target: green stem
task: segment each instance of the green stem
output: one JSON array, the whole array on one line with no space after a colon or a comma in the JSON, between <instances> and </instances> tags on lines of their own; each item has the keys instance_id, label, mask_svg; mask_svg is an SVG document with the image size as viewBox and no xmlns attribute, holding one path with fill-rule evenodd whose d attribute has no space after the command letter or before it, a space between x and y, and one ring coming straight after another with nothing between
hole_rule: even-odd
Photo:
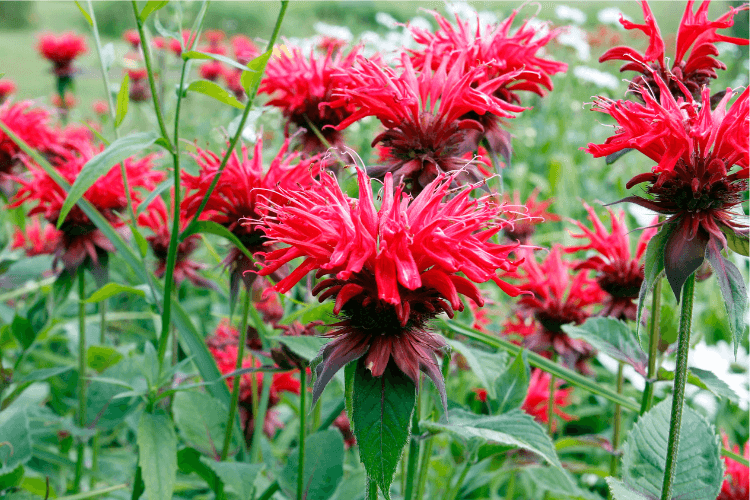
<instances>
[{"instance_id":1,"label":"green stem","mask_svg":"<svg viewBox=\"0 0 750 500\"><path fill-rule=\"evenodd\" d=\"M90 481L89 485L92 490L94 489L96 482L96 478L98 475L98 459L100 448L100 437L98 432L93 436L92 445L92 461Z\"/></svg>"},{"instance_id":2,"label":"green stem","mask_svg":"<svg viewBox=\"0 0 750 500\"><path fill-rule=\"evenodd\" d=\"M276 492L280 490L279 482L275 481L268 486L258 499L259 500L269 500Z\"/></svg>"},{"instance_id":3,"label":"green stem","mask_svg":"<svg viewBox=\"0 0 750 500\"><path fill-rule=\"evenodd\" d=\"M298 448L299 446L299 455L297 477L297 500L303 500L304 482L305 482L304 473L305 451L306 425L306 406L305 402L306 398L306 381L307 377L305 368L300 369L300 389L299 416L300 420L299 439Z\"/></svg>"},{"instance_id":4,"label":"green stem","mask_svg":"<svg viewBox=\"0 0 750 500\"><path fill-rule=\"evenodd\" d=\"M511 473L506 490L506 500L513 500L513 499L515 495L515 483L516 473Z\"/></svg>"},{"instance_id":5,"label":"green stem","mask_svg":"<svg viewBox=\"0 0 750 500\"><path fill-rule=\"evenodd\" d=\"M232 396L226 428L220 459L222 461L226 460L231 442L232 434L235 428L235 422L240 390L240 376L235 376L233 382ZM241 369L243 364L247 333L247 320L251 294L249 290L246 290L243 305L243 313L240 327L236 362L235 366L235 370ZM255 374L251 373L252 378L255 379Z\"/></svg>"},{"instance_id":6,"label":"green stem","mask_svg":"<svg viewBox=\"0 0 750 500\"><path fill-rule=\"evenodd\" d=\"M445 500L455 500L457 497L461 486L468 472L469 468L469 461L468 459L463 462L461 467L461 471L454 486L445 496Z\"/></svg>"},{"instance_id":7,"label":"green stem","mask_svg":"<svg viewBox=\"0 0 750 500\"><path fill-rule=\"evenodd\" d=\"M378 496L377 491L378 489L376 481L368 476L367 480L366 489L366 496L367 500L378 500Z\"/></svg>"},{"instance_id":8,"label":"green stem","mask_svg":"<svg viewBox=\"0 0 750 500\"><path fill-rule=\"evenodd\" d=\"M128 486L125 484L121 484L119 485L113 486L99 490L93 491L89 491L84 493L66 496L58 497L58 500L81 500L100 496L122 489L124 489Z\"/></svg>"},{"instance_id":9,"label":"green stem","mask_svg":"<svg viewBox=\"0 0 750 500\"><path fill-rule=\"evenodd\" d=\"M616 476L618 467L618 456L617 452L620 442L622 419L622 407L618 404L614 404L614 419L613 430L612 447L613 453L610 464L610 476ZM618 362L617 385L617 393L622 395L624 382L623 371L624 365L622 361Z\"/></svg>"},{"instance_id":10,"label":"green stem","mask_svg":"<svg viewBox=\"0 0 750 500\"><path fill-rule=\"evenodd\" d=\"M428 471L432 454L432 449L434 441L434 438L430 436L426 439L419 467L419 476L416 495L415 499L423 499L425 491Z\"/></svg>"},{"instance_id":11,"label":"green stem","mask_svg":"<svg viewBox=\"0 0 750 500\"><path fill-rule=\"evenodd\" d=\"M100 345L104 345L106 338L105 336L107 323L106 324L107 304L106 298L99 303L100 315Z\"/></svg>"},{"instance_id":12,"label":"green stem","mask_svg":"<svg viewBox=\"0 0 750 500\"><path fill-rule=\"evenodd\" d=\"M85 429L86 397L86 331L85 298L85 289L84 268L82 265L78 267L78 281L79 309L78 313L79 319L79 354L78 377L78 425L80 429ZM84 437L79 437L77 445L77 458L74 481L74 486L73 491L77 494L80 490L80 483L83 475L85 442Z\"/></svg>"},{"instance_id":13,"label":"green stem","mask_svg":"<svg viewBox=\"0 0 750 500\"><path fill-rule=\"evenodd\" d=\"M254 417L254 423L253 438L251 450L251 463L261 462L262 456L260 443L263 432L263 426L268 405L271 385L272 383L272 374L264 374L263 379L263 385L258 412Z\"/></svg>"},{"instance_id":14,"label":"green stem","mask_svg":"<svg viewBox=\"0 0 750 500\"><path fill-rule=\"evenodd\" d=\"M213 178L211 183L190 223L185 229L186 232L192 225L198 221L212 193L217 185L231 155L235 148L240 138L253 103L259 88L261 78L258 78L251 90L237 130L235 134L232 138L218 169ZM279 34L281 24L285 14L288 4L288 0L281 0L281 8L272 35L266 48L267 51L272 49Z\"/></svg>"},{"instance_id":15,"label":"green stem","mask_svg":"<svg viewBox=\"0 0 750 500\"><path fill-rule=\"evenodd\" d=\"M417 471L417 466L419 457L420 445L418 440L422 390L420 390L417 398L417 404L412 415L412 421L411 436L408 454L408 461L406 475L406 483L404 489L404 500L411 500L413 491L414 481ZM420 378L420 386L421 384L421 376Z\"/></svg>"},{"instance_id":16,"label":"green stem","mask_svg":"<svg viewBox=\"0 0 750 500\"><path fill-rule=\"evenodd\" d=\"M656 365L658 352L660 313L661 285L662 280L658 277L653 289L649 336L649 343L648 362L646 383L643 394L639 413L642 415L651 407L653 400L654 386L656 374Z\"/></svg>"},{"instance_id":17,"label":"green stem","mask_svg":"<svg viewBox=\"0 0 750 500\"><path fill-rule=\"evenodd\" d=\"M553 436L554 428L554 419L555 389L556 379L554 375L550 374L549 390L548 401L548 417L547 428L549 436ZM555 362L557 361L557 355L553 350L552 355L552 361Z\"/></svg>"},{"instance_id":18,"label":"green stem","mask_svg":"<svg viewBox=\"0 0 750 500\"><path fill-rule=\"evenodd\" d=\"M661 500L670 500L671 496L679 445L679 438L681 426L681 421L687 377L687 367L695 282L695 274L692 274L686 281L683 288L677 358L673 395L668 446Z\"/></svg>"}]
</instances>

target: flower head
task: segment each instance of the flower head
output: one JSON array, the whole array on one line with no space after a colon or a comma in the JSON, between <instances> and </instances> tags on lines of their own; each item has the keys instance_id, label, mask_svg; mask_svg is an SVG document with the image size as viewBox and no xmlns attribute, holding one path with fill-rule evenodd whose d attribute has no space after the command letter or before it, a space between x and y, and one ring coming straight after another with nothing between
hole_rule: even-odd
<instances>
[{"instance_id":1,"label":"flower head","mask_svg":"<svg viewBox=\"0 0 750 500\"><path fill-rule=\"evenodd\" d=\"M16 227L14 232L12 244L11 245L12 249L23 249L25 253L28 257L47 254L54 254L60 242L62 233L53 226L45 221L43 225L39 217L35 217L28 221L24 229Z\"/></svg>"},{"instance_id":2,"label":"flower head","mask_svg":"<svg viewBox=\"0 0 750 500\"><path fill-rule=\"evenodd\" d=\"M56 143L55 137L49 125L49 112L41 108L34 107L32 101L26 101L15 103L8 101L0 106L0 121L27 143L31 147L44 153L49 151ZM22 153L18 145L0 129L0 172L7 174L19 163Z\"/></svg>"},{"instance_id":3,"label":"flower head","mask_svg":"<svg viewBox=\"0 0 750 500\"><path fill-rule=\"evenodd\" d=\"M304 55L299 48L294 47L289 51L281 51L269 60L259 91L272 96L266 105L278 107L287 119L287 133L290 124L306 131L301 139L303 150L309 152L318 152L328 149L311 129L311 125L319 130L330 145L339 146L343 144L342 134L333 128L341 123L355 111L353 105L345 105L335 108L320 105L332 100L334 91L345 87L348 82L347 74L355 62L359 49L355 48L347 54L330 51L323 56L318 56L311 50L309 57Z\"/></svg>"},{"instance_id":4,"label":"flower head","mask_svg":"<svg viewBox=\"0 0 750 500\"><path fill-rule=\"evenodd\" d=\"M367 116L376 116L387 129L372 141L372 145L381 143L388 148L391 158L383 165L372 170L372 175L381 178L388 172L392 172L396 185L404 181L410 193L417 194L428 184L441 174L463 170L460 181L477 181L482 177L473 165L467 165L462 156L470 149L465 145L466 130L484 130L477 120L463 118L469 111L479 115L489 113L504 117L513 117L512 113L525 109L505 102L492 93L511 77L506 75L476 83L486 72L485 66L475 67L467 72L463 72L463 59L449 66L449 61L446 57L434 71L429 63L420 74L415 71L407 55L402 54L403 71L399 76L390 68L360 57L359 68L350 71L348 87L336 93L341 98L329 104L333 107L353 105L357 110L335 128L341 130Z\"/></svg>"},{"instance_id":5,"label":"flower head","mask_svg":"<svg viewBox=\"0 0 750 500\"><path fill-rule=\"evenodd\" d=\"M2 104L8 97L10 95L16 91L16 87L15 83L11 80L6 79L2 79L0 82L0 104Z\"/></svg>"},{"instance_id":6,"label":"flower head","mask_svg":"<svg viewBox=\"0 0 750 500\"><path fill-rule=\"evenodd\" d=\"M109 114L109 107L107 102L103 100L97 100L92 103L92 109L97 115L102 116Z\"/></svg>"},{"instance_id":7,"label":"flower head","mask_svg":"<svg viewBox=\"0 0 750 500\"><path fill-rule=\"evenodd\" d=\"M199 71L202 78L211 81L216 81L223 76L226 70L221 62L214 60L203 64L199 67Z\"/></svg>"},{"instance_id":8,"label":"flower head","mask_svg":"<svg viewBox=\"0 0 750 500\"><path fill-rule=\"evenodd\" d=\"M169 38L168 45L169 49L175 56L180 57L184 48L189 50L195 41L196 33L192 33L190 29L183 29L181 36L182 40L181 41L175 38Z\"/></svg>"},{"instance_id":9,"label":"flower head","mask_svg":"<svg viewBox=\"0 0 750 500\"><path fill-rule=\"evenodd\" d=\"M546 211L549 206L553 203L553 199L537 202L537 197L540 192L536 188L527 199L525 203L521 203L519 191L514 191L512 198L506 193L503 193L503 202L509 207L518 212L518 217L511 222L513 223L504 228L503 232L509 239L518 241L522 243L528 243L536 230L536 226L544 222L561 220L558 215Z\"/></svg>"},{"instance_id":10,"label":"flower head","mask_svg":"<svg viewBox=\"0 0 750 500\"><path fill-rule=\"evenodd\" d=\"M531 375L527 395L522 405L523 410L540 422L546 424L549 420L549 408L551 375L539 369L534 369ZM553 399L554 403L553 412L565 421L574 420L574 416L564 413L561 408L570 404L570 395L572 388L561 389L557 388L562 382L559 378L556 382ZM552 428L554 430L557 423L553 421Z\"/></svg>"},{"instance_id":11,"label":"flower head","mask_svg":"<svg viewBox=\"0 0 750 500\"><path fill-rule=\"evenodd\" d=\"M442 311L452 317L455 310L463 310L462 294L483 305L482 295L474 284L492 280L506 293L516 295L519 290L503 281L498 273L514 269L516 265L507 255L518 246L493 244L489 239L502 228L501 207L485 199L473 200L468 187L444 203L452 179L440 176L411 201L399 187L394 192L392 175L386 175L382 204L379 210L375 208L368 176L358 169L359 200L344 196L333 175L325 174L308 191L288 192L285 200L266 203L267 210L276 215L262 217L263 229L269 242L289 245L264 254L265 266L258 274L268 275L298 257L305 259L291 274L276 283L273 290L284 294L312 270L319 277L329 275L312 289L320 300L335 299L334 314L344 316L329 335L335 339L323 347L313 394L315 401L335 373L348 362L361 358L374 377L381 377L392 359L402 372L416 383L420 370L432 378L446 403L444 384L434 353L446 346L444 340L426 330L427 322Z\"/></svg>"},{"instance_id":12,"label":"flower head","mask_svg":"<svg viewBox=\"0 0 750 500\"><path fill-rule=\"evenodd\" d=\"M64 94L64 98L61 98L59 94L56 93L51 96L51 102L54 107L59 109L61 113L74 108L77 103L75 96L71 92L67 92Z\"/></svg>"},{"instance_id":13,"label":"flower head","mask_svg":"<svg viewBox=\"0 0 750 500\"><path fill-rule=\"evenodd\" d=\"M659 103L647 93L643 93L644 103L597 98L594 109L611 115L617 122L616 134L602 144L589 144L587 151L598 158L628 148L636 149L657 163L650 172L637 175L626 184L628 188L647 182L646 192L652 197L630 196L620 201L632 202L668 216L664 224L671 225L672 233L666 245L664 261L666 275L677 297L685 280L702 264L709 244L720 251L727 244L722 230L747 233L747 225L737 221L733 208L741 203L748 186L748 139L750 121L748 113L748 89L727 109L728 102L733 96L730 89L715 108L695 102L689 92L682 86L685 99L675 99L661 79L655 76L655 82L662 90ZM708 102L708 87L703 88L703 102Z\"/></svg>"},{"instance_id":14,"label":"flower head","mask_svg":"<svg viewBox=\"0 0 750 500\"><path fill-rule=\"evenodd\" d=\"M248 38L243 35L236 35L231 38L230 42L232 46L235 57L237 61L244 65L260 55L260 51L256 45Z\"/></svg>"},{"instance_id":15,"label":"flower head","mask_svg":"<svg viewBox=\"0 0 750 500\"><path fill-rule=\"evenodd\" d=\"M603 224L591 206L584 204L593 227L593 231L579 221L573 221L583 232L582 234L572 234L573 238L588 239L588 244L568 247L565 252L576 252L584 250L594 250L596 254L577 264L575 269L590 269L597 272L596 279L600 287L607 295L601 315L623 319L636 320L636 305L634 301L638 297L644 277L644 271L641 259L651 238L658 231L654 226L643 231L637 245L634 257L631 253L627 227L624 222L625 212L620 210L617 215L608 209L611 221L611 233Z\"/></svg>"},{"instance_id":16,"label":"flower head","mask_svg":"<svg viewBox=\"0 0 750 500\"><path fill-rule=\"evenodd\" d=\"M739 11L748 9L748 4L730 10L713 22L708 19L709 0L702 1L697 11L693 11L693 0L688 0L678 31L676 41L676 54L671 68L667 68L665 54L665 43L647 0L641 0L645 24L635 24L620 17L620 23L628 30L640 30L649 37L649 44L645 52L641 53L627 46L614 47L603 54L598 61L621 60L626 62L619 71L635 71L642 74L634 79L630 87L639 96L649 92L658 100L661 92L668 91L678 98L682 96L681 86L686 87L696 101L701 99L701 89L710 84L711 79L717 78L716 69L725 70L726 66L714 57L720 54L714 42L724 42L747 46L749 40L718 34L717 30L733 27L733 18ZM654 79L657 74L667 84L666 88L655 83Z\"/></svg>"},{"instance_id":17,"label":"flower head","mask_svg":"<svg viewBox=\"0 0 750 500\"><path fill-rule=\"evenodd\" d=\"M132 69L126 70L130 80L129 93L129 97L132 102L143 102L149 100L151 97L151 93L148 78L148 72L146 68L140 68L138 69Z\"/></svg>"},{"instance_id":18,"label":"flower head","mask_svg":"<svg viewBox=\"0 0 750 500\"><path fill-rule=\"evenodd\" d=\"M140 46L141 42L140 40L140 36L137 30L133 29L128 29L123 34L123 39L131 45L134 50L138 50Z\"/></svg>"},{"instance_id":19,"label":"flower head","mask_svg":"<svg viewBox=\"0 0 750 500\"><path fill-rule=\"evenodd\" d=\"M721 490L717 500L744 500L750 496L750 468L735 461L727 457L724 458L726 468L725 481L723 482ZM724 448L733 450L736 455L740 453L739 446L730 447L728 437L724 434L722 434ZM750 444L746 443L744 447L744 458L750 458Z\"/></svg>"},{"instance_id":20,"label":"flower head","mask_svg":"<svg viewBox=\"0 0 750 500\"><path fill-rule=\"evenodd\" d=\"M87 52L87 48L85 38L72 32L67 32L58 36L50 33L44 34L40 36L37 48L42 56L53 63L55 74L60 77L70 77L74 72L72 65L73 60L80 55Z\"/></svg>"}]
</instances>

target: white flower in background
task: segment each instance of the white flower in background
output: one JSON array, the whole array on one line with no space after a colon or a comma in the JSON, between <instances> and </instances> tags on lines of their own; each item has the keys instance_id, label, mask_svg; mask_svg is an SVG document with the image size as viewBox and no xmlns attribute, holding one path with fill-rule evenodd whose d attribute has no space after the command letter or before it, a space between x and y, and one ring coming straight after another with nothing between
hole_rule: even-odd
<instances>
[{"instance_id":1,"label":"white flower in background","mask_svg":"<svg viewBox=\"0 0 750 500\"><path fill-rule=\"evenodd\" d=\"M581 10L562 4L564 5L557 5L555 9L555 13L558 18L565 20L569 20L576 24L584 24L587 18L586 14Z\"/></svg>"},{"instance_id":2,"label":"white flower in background","mask_svg":"<svg viewBox=\"0 0 750 500\"><path fill-rule=\"evenodd\" d=\"M457 15L461 18L465 20L472 21L476 21L477 12L471 5L466 2L446 2L445 6L445 10L452 16Z\"/></svg>"},{"instance_id":3,"label":"white flower in background","mask_svg":"<svg viewBox=\"0 0 750 500\"><path fill-rule=\"evenodd\" d=\"M344 40L348 42L353 39L353 35L349 28L340 26L330 25L326 23L321 22L317 22L314 26L315 31L324 36L332 37Z\"/></svg>"},{"instance_id":4,"label":"white flower in background","mask_svg":"<svg viewBox=\"0 0 750 500\"><path fill-rule=\"evenodd\" d=\"M393 17L389 14L384 12L379 12L375 14L375 19L377 23L387 28L392 30L398 28L398 21Z\"/></svg>"},{"instance_id":5,"label":"white flower in background","mask_svg":"<svg viewBox=\"0 0 750 500\"><path fill-rule=\"evenodd\" d=\"M563 33L557 36L556 40L561 44L575 49L578 59L582 61L587 61L591 59L591 53L589 44L586 41L587 33L577 26L567 26Z\"/></svg>"},{"instance_id":6,"label":"white flower in background","mask_svg":"<svg viewBox=\"0 0 750 500\"><path fill-rule=\"evenodd\" d=\"M620 28L622 27L619 21L621 15L627 20L631 20L629 16L624 15L620 9L616 7L609 7L599 11L597 17L598 21L604 24L610 24Z\"/></svg>"},{"instance_id":7,"label":"white flower in background","mask_svg":"<svg viewBox=\"0 0 750 500\"><path fill-rule=\"evenodd\" d=\"M610 73L601 71L597 69L585 66L576 66L573 72L575 77L582 81L592 83L600 87L601 87L613 90L617 90L620 85L620 80Z\"/></svg>"},{"instance_id":8,"label":"white flower in background","mask_svg":"<svg viewBox=\"0 0 750 500\"><path fill-rule=\"evenodd\" d=\"M419 16L414 16L408 23L416 28L426 30L431 30L432 26L430 22L425 17ZM408 30L404 30L404 31L412 42L410 46L416 45L413 42L413 38Z\"/></svg>"},{"instance_id":9,"label":"white flower in background","mask_svg":"<svg viewBox=\"0 0 750 500\"><path fill-rule=\"evenodd\" d=\"M318 37L302 38L298 38L294 37L286 38L285 36L284 40L286 46L297 47L301 50L303 54L308 54L312 50L318 45Z\"/></svg>"}]
</instances>

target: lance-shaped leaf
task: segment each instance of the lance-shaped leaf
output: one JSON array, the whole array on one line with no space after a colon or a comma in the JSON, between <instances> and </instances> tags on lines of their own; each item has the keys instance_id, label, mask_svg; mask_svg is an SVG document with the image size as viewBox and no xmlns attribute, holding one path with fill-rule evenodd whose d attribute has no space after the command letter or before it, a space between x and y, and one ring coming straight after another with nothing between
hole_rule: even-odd
<instances>
[{"instance_id":1,"label":"lance-shaped leaf","mask_svg":"<svg viewBox=\"0 0 750 500\"><path fill-rule=\"evenodd\" d=\"M240 70L247 71L248 67L228 57L222 55L198 51L184 51L181 56L183 60L194 59L203 60L207 60L211 59L216 60Z\"/></svg>"},{"instance_id":2,"label":"lance-shaped leaf","mask_svg":"<svg viewBox=\"0 0 750 500\"><path fill-rule=\"evenodd\" d=\"M267 338L270 341L276 341L281 343L288 347L292 352L307 361L311 361L317 357L321 349L329 340L323 337L309 336L276 336Z\"/></svg>"},{"instance_id":3,"label":"lance-shaped leaf","mask_svg":"<svg viewBox=\"0 0 750 500\"><path fill-rule=\"evenodd\" d=\"M478 377L483 386L488 392L488 396L492 399L496 399L497 395L495 387L495 381L502 372L507 362L507 355L502 352L498 352L492 353L471 347L457 340L445 339L451 348L459 352L465 359L473 373Z\"/></svg>"},{"instance_id":4,"label":"lance-shaped leaf","mask_svg":"<svg viewBox=\"0 0 750 500\"><path fill-rule=\"evenodd\" d=\"M645 377L648 360L648 356L642 349L631 329L623 322L614 318L600 317L589 318L583 325L563 325L563 330L571 337L585 340L598 350L616 359L632 366L637 372Z\"/></svg>"},{"instance_id":5,"label":"lance-shaped leaf","mask_svg":"<svg viewBox=\"0 0 750 500\"><path fill-rule=\"evenodd\" d=\"M186 90L189 91L201 93L223 103L234 107L238 109L244 109L245 106L230 93L228 91L212 81L204 80L198 80L190 83Z\"/></svg>"},{"instance_id":6,"label":"lance-shaped leaf","mask_svg":"<svg viewBox=\"0 0 750 500\"><path fill-rule=\"evenodd\" d=\"M142 151L155 143L158 138L157 134L153 132L131 134L116 140L98 154L90 159L84 166L70 189L61 209L57 224L59 230L68 213L90 187L101 177L107 173L117 164L132 155Z\"/></svg>"},{"instance_id":7,"label":"lance-shaped leaf","mask_svg":"<svg viewBox=\"0 0 750 500\"><path fill-rule=\"evenodd\" d=\"M146 4L143 9L139 15L140 20L143 22L154 12L162 8L168 4L168 0L149 0Z\"/></svg>"},{"instance_id":8,"label":"lance-shaped leaf","mask_svg":"<svg viewBox=\"0 0 750 500\"><path fill-rule=\"evenodd\" d=\"M221 236L228 240L237 248L241 251L250 259L254 261L254 257L236 235L235 235L225 227L213 221L195 221L190 224L180 236L182 241L191 235L199 233L210 234Z\"/></svg>"},{"instance_id":9,"label":"lance-shaped leaf","mask_svg":"<svg viewBox=\"0 0 750 500\"><path fill-rule=\"evenodd\" d=\"M640 343L639 332L643 307L646 299L661 274L664 270L664 254L666 245L669 238L673 231L673 224L665 224L660 230L649 242L646 251L644 261L644 279L639 293L636 322L636 337Z\"/></svg>"},{"instance_id":10,"label":"lance-shaped leaf","mask_svg":"<svg viewBox=\"0 0 750 500\"><path fill-rule=\"evenodd\" d=\"M747 290L739 269L721 254L721 249L718 242L715 238L711 238L707 251L708 260L719 282L720 288L729 319L730 326L733 336L734 352L736 357L745 327L745 315L747 311Z\"/></svg>"},{"instance_id":11,"label":"lance-shaped leaf","mask_svg":"<svg viewBox=\"0 0 750 500\"><path fill-rule=\"evenodd\" d=\"M238 495L240 499L248 499L253 498L255 488L254 483L258 475L266 465L262 464L253 464L233 462L217 462L201 456L201 462L212 470L230 490L234 491Z\"/></svg>"},{"instance_id":12,"label":"lance-shaped leaf","mask_svg":"<svg viewBox=\"0 0 750 500\"><path fill-rule=\"evenodd\" d=\"M129 101L129 85L130 81L129 76L126 72L117 95L116 113L115 120L115 128L119 127L127 114Z\"/></svg>"},{"instance_id":13,"label":"lance-shaped leaf","mask_svg":"<svg viewBox=\"0 0 750 500\"><path fill-rule=\"evenodd\" d=\"M261 79L265 70L267 63L273 52L273 50L269 50L250 61L247 65L247 70L242 73L240 81L248 96L252 96L255 92L260 84Z\"/></svg>"},{"instance_id":14,"label":"lance-shaped leaf","mask_svg":"<svg viewBox=\"0 0 750 500\"><path fill-rule=\"evenodd\" d=\"M746 257L750 256L750 235L743 233L738 233L726 226L719 226L726 237L729 248L735 252ZM747 225L747 216L744 216L745 222Z\"/></svg>"}]
</instances>

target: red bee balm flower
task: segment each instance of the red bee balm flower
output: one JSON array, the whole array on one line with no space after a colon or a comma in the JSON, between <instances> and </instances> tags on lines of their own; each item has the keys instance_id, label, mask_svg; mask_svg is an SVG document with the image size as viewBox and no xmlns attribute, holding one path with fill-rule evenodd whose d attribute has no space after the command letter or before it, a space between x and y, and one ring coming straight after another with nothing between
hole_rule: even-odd
<instances>
[{"instance_id":1,"label":"red bee balm flower","mask_svg":"<svg viewBox=\"0 0 750 500\"><path fill-rule=\"evenodd\" d=\"M26 255L30 257L38 255L51 254L55 253L62 237L62 233L55 228L52 224L45 222L44 227L37 216L27 223L23 230L17 227L14 232L12 244L12 249L23 249Z\"/></svg>"},{"instance_id":2,"label":"red bee balm flower","mask_svg":"<svg viewBox=\"0 0 750 500\"><path fill-rule=\"evenodd\" d=\"M232 46L235 57L241 64L245 65L250 61L260 55L260 51L254 43L248 38L242 35L236 35L232 37L230 42Z\"/></svg>"},{"instance_id":3,"label":"red bee balm flower","mask_svg":"<svg viewBox=\"0 0 750 500\"><path fill-rule=\"evenodd\" d=\"M54 67L54 73L60 77L70 77L74 72L72 65L73 60L80 55L87 52L87 48L85 38L72 32L67 32L58 36L53 34L45 34L39 37L38 49L41 55L53 63Z\"/></svg>"},{"instance_id":4,"label":"red bee balm flower","mask_svg":"<svg viewBox=\"0 0 750 500\"><path fill-rule=\"evenodd\" d=\"M46 110L39 108L34 108L31 101L25 101L13 104L10 101L0 105L0 121L27 143L32 148L46 153L53 149L57 141L48 124L49 114ZM8 174L18 162L22 155L21 151L17 144L0 129L0 172Z\"/></svg>"},{"instance_id":5,"label":"red bee balm flower","mask_svg":"<svg viewBox=\"0 0 750 500\"><path fill-rule=\"evenodd\" d=\"M710 84L711 79L717 78L716 69L725 70L726 66L715 58L719 53L714 42L726 42L738 45L748 45L748 40L717 34L717 30L732 27L734 15L740 11L749 9L747 4L737 8L733 8L715 21L708 20L708 11L710 0L703 1L696 12L693 12L693 0L688 0L678 31L676 40L676 54L671 70L666 66L665 53L665 44L655 19L646 0L641 0L645 24L636 24L626 20L621 15L620 22L627 30L637 29L649 36L649 46L643 54L627 46L614 47L603 54L598 61L621 60L626 61L619 71L635 71L643 74L633 80L629 88L641 97L647 88L659 101L659 94L665 89L656 85L653 74L668 82L668 91L678 98L682 95L679 83L684 85L696 100L701 98L701 87ZM685 58L690 49L690 55Z\"/></svg>"},{"instance_id":6,"label":"red bee balm flower","mask_svg":"<svg viewBox=\"0 0 750 500\"><path fill-rule=\"evenodd\" d=\"M137 30L133 29L128 29L123 34L123 39L130 44L133 49L136 50L140 47L141 42L140 41L140 36Z\"/></svg>"},{"instance_id":7,"label":"red bee balm flower","mask_svg":"<svg viewBox=\"0 0 750 500\"><path fill-rule=\"evenodd\" d=\"M654 80L662 90L660 103L647 93L643 94L645 104L625 101L614 101L601 97L596 98L594 109L611 115L618 123L617 132L603 144L589 144L587 151L598 158L628 148L636 149L658 163L650 172L637 175L627 183L627 188L647 182L647 192L653 199L631 196L620 201L632 202L668 216L666 223L672 231L664 251L665 272L675 294L679 299L682 283L702 264L708 247L717 254L727 244L722 230L747 233L747 225L738 222L732 209L741 203L748 186L748 141L749 129L747 88L727 111L727 105L733 94L729 90L714 111L696 102L683 86L686 100L675 100L660 77ZM708 88L703 88L703 102L708 102Z\"/></svg>"},{"instance_id":8,"label":"red bee balm flower","mask_svg":"<svg viewBox=\"0 0 750 500\"><path fill-rule=\"evenodd\" d=\"M484 130L477 120L461 118L470 112L480 115L489 113L504 117L513 117L512 113L524 110L493 96L493 92L510 79L509 74L476 84L477 80L485 74L486 68L480 65L465 73L463 56L448 68L450 62L446 57L436 70L426 69L416 74L407 55L402 54L403 72L398 77L392 69L360 57L360 68L350 71L348 87L335 93L343 97L331 103L331 107L355 105L357 111L334 128L339 131L367 116L376 116L387 129L373 140L372 145L381 143L388 148L390 159L387 163L370 171L373 176L381 178L388 172L393 172L395 184L407 183L406 191L416 195L441 173L464 170L458 180L475 182L483 178L476 166L467 163L462 157L469 149L465 144L466 130ZM426 68L431 68L431 61L427 60Z\"/></svg>"},{"instance_id":9,"label":"red bee balm flower","mask_svg":"<svg viewBox=\"0 0 750 500\"><path fill-rule=\"evenodd\" d=\"M588 244L566 248L566 252L575 252L583 250L595 250L597 254L576 265L576 269L591 269L597 271L597 283L607 295L601 315L622 319L636 320L636 305L634 301L638 296L644 277L643 265L640 261L651 238L658 231L654 226L643 232L638 242L635 257L631 256L627 227L624 222L625 212L621 211L616 215L609 209L612 229L609 233L592 208L584 202L594 229L590 230L581 221L573 221L583 232L583 234L572 234L576 238L584 238L589 240Z\"/></svg>"},{"instance_id":10,"label":"red bee balm flower","mask_svg":"<svg viewBox=\"0 0 750 500\"><path fill-rule=\"evenodd\" d=\"M550 384L551 375L539 369L534 369L532 372L527 395L523 403L522 408L525 412L532 416L539 421L546 424L549 420L549 414ZM553 397L554 401L553 412L565 421L569 421L575 418L571 415L564 413L560 408L566 406L570 403L570 394L573 388L561 389L556 388ZM557 380L557 385L563 384L561 380ZM555 430L555 422L553 421L552 429Z\"/></svg>"},{"instance_id":11,"label":"red bee balm flower","mask_svg":"<svg viewBox=\"0 0 750 500\"><path fill-rule=\"evenodd\" d=\"M750 468L735 461L725 456L724 460L726 465L726 477L717 500L746 500L750 495ZM726 449L731 449L739 455L739 447L735 445L732 449L730 445L726 435L722 435L723 444ZM744 447L744 458L750 458L750 446L747 442Z\"/></svg>"},{"instance_id":12,"label":"red bee balm flower","mask_svg":"<svg viewBox=\"0 0 750 500\"><path fill-rule=\"evenodd\" d=\"M2 79L4 80L0 80L0 105L7 99L10 94L14 93L16 89L16 85L13 81L6 79Z\"/></svg>"},{"instance_id":13,"label":"red bee balm flower","mask_svg":"<svg viewBox=\"0 0 750 500\"><path fill-rule=\"evenodd\" d=\"M351 361L364 357L364 364L376 378L382 376L391 358L399 369L416 383L420 372L425 372L436 384L446 405L444 382L434 354L446 345L442 339L426 330L426 322L443 311L452 317L455 310L464 310L459 293L481 304L485 302L473 282L481 283L492 279L506 294L515 295L520 291L501 280L497 272L512 270L516 265L507 256L518 245L497 245L489 239L503 227L500 205L470 198L470 189L465 189L443 204L453 178L440 176L411 201L398 187L394 193L392 175L386 174L382 207L376 211L371 193L370 178L358 170L359 200L346 197L333 176L327 173L308 191L287 192L287 199L281 203L266 202L266 210L275 212L276 216L266 216L261 220L268 241L290 245L264 254L266 266L257 274L267 275L300 256L305 260L288 276L278 282L272 289L281 293L287 292L308 273L315 270L318 277L329 275L312 290L320 299L335 298L334 314L345 316L328 335L335 338L320 351L323 359L316 369L317 378L313 390L313 399L317 400L326 385L338 370Z\"/></svg>"},{"instance_id":14,"label":"red bee balm flower","mask_svg":"<svg viewBox=\"0 0 750 500\"><path fill-rule=\"evenodd\" d=\"M324 56L318 57L312 50L309 57L304 56L299 48L292 48L291 52L281 51L269 61L259 91L271 95L272 99L266 104L281 109L287 121L287 134L290 124L306 130L301 139L303 150L307 152L319 152L327 149L310 128L310 123L319 130L330 145L339 146L343 144L342 134L333 128L341 123L354 112L354 106L348 105L333 108L319 105L332 100L334 90L344 88L348 82L347 72L352 68L359 49L355 48L346 55L338 51L334 57L332 49Z\"/></svg>"},{"instance_id":15,"label":"red bee balm flower","mask_svg":"<svg viewBox=\"0 0 750 500\"><path fill-rule=\"evenodd\" d=\"M130 80L129 93L129 97L132 102L143 102L149 100L151 97L150 85L148 79L148 70L145 68L140 68L138 69L132 69L126 70Z\"/></svg>"},{"instance_id":16,"label":"red bee balm flower","mask_svg":"<svg viewBox=\"0 0 750 500\"><path fill-rule=\"evenodd\" d=\"M561 221L560 216L546 211L549 206L553 203L553 199L537 202L537 197L539 192L536 188L528 198L525 203L521 203L520 198L520 192L514 191L512 199L507 193L503 193L503 201L508 208L518 212L518 217L511 222L513 223L503 229L503 233L512 240L517 240L522 243L528 243L536 230L536 225L549 221Z\"/></svg>"}]
</instances>

